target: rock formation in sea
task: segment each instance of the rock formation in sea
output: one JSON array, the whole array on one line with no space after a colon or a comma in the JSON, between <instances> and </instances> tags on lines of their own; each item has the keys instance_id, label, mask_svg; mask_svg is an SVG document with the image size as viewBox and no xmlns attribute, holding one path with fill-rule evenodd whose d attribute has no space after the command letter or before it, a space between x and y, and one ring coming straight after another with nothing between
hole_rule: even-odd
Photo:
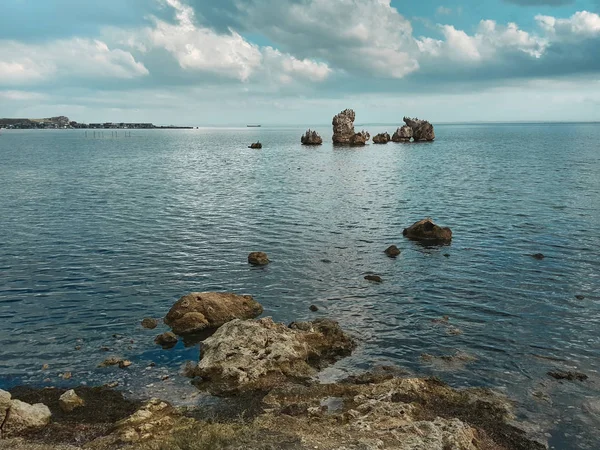
<instances>
[{"instance_id":1,"label":"rock formation in sea","mask_svg":"<svg viewBox=\"0 0 600 450\"><path fill-rule=\"evenodd\" d=\"M433 141L435 138L434 128L432 124L427 121L418 119L412 119L404 116L403 120L412 130L413 134L413 138L415 142L422 141Z\"/></svg>"},{"instance_id":2,"label":"rock formation in sea","mask_svg":"<svg viewBox=\"0 0 600 450\"><path fill-rule=\"evenodd\" d=\"M159 345L165 349L169 349L174 347L178 343L178 339L176 335L172 332L166 332L157 336L154 341L158 345Z\"/></svg>"},{"instance_id":3,"label":"rock formation in sea","mask_svg":"<svg viewBox=\"0 0 600 450\"><path fill-rule=\"evenodd\" d=\"M263 252L251 252L248 256L248 263L252 265L259 266L267 265L270 261L267 254Z\"/></svg>"},{"instance_id":4,"label":"rock formation in sea","mask_svg":"<svg viewBox=\"0 0 600 450\"><path fill-rule=\"evenodd\" d=\"M389 246L384 252L387 256L391 258L395 258L401 254L401 253L400 249L396 246L394 245Z\"/></svg>"},{"instance_id":5,"label":"rock formation in sea","mask_svg":"<svg viewBox=\"0 0 600 450\"><path fill-rule=\"evenodd\" d=\"M380 133L373 137L373 143L376 144L386 144L391 140L390 135L386 132L384 133Z\"/></svg>"},{"instance_id":6,"label":"rock formation in sea","mask_svg":"<svg viewBox=\"0 0 600 450\"><path fill-rule=\"evenodd\" d=\"M395 142L409 142L410 140L413 136L413 131L411 127L407 125L404 125L396 130L392 137L392 141Z\"/></svg>"},{"instance_id":7,"label":"rock formation in sea","mask_svg":"<svg viewBox=\"0 0 600 450\"><path fill-rule=\"evenodd\" d=\"M370 138L370 134L367 132L363 130L363 131L354 134L350 139L349 144L352 146L362 146L366 144L366 143Z\"/></svg>"},{"instance_id":8,"label":"rock formation in sea","mask_svg":"<svg viewBox=\"0 0 600 450\"><path fill-rule=\"evenodd\" d=\"M334 116L332 123L333 127L333 144L350 144L355 134L354 128L355 112L351 109L347 109Z\"/></svg>"},{"instance_id":9,"label":"rock formation in sea","mask_svg":"<svg viewBox=\"0 0 600 450\"><path fill-rule=\"evenodd\" d=\"M205 292L201 293L191 293L179 299L170 310L166 316L164 322L171 327L175 334L182 335L199 332L209 329L215 329L234 319L251 319L259 316L263 311L262 306L249 295L238 295L231 293Z\"/></svg>"},{"instance_id":10,"label":"rock formation in sea","mask_svg":"<svg viewBox=\"0 0 600 450\"><path fill-rule=\"evenodd\" d=\"M426 243L431 243L435 244L440 243L449 243L452 239L452 232L449 227L443 228L437 225L429 218L416 222L411 226L403 230L403 235L411 240L422 241Z\"/></svg>"},{"instance_id":11,"label":"rock formation in sea","mask_svg":"<svg viewBox=\"0 0 600 450\"><path fill-rule=\"evenodd\" d=\"M253 143L247 148L256 149L262 149L262 144L259 142L255 142L257 143Z\"/></svg>"},{"instance_id":12,"label":"rock formation in sea","mask_svg":"<svg viewBox=\"0 0 600 450\"><path fill-rule=\"evenodd\" d=\"M322 145L323 141L321 137L316 131L308 129L306 132L301 138L301 143L304 145L311 146L315 146Z\"/></svg>"},{"instance_id":13,"label":"rock formation in sea","mask_svg":"<svg viewBox=\"0 0 600 450\"><path fill-rule=\"evenodd\" d=\"M283 324L273 322L270 317L257 320L233 320L219 328L214 335L205 340L202 344L201 359L196 369L195 375L200 376L205 387L212 392L239 392L257 389L267 389L289 380L307 380L320 369L341 358L349 355L356 345L354 340L341 330L337 322L325 319L319 319L312 322L303 322L293 323L288 327Z\"/></svg>"}]
</instances>

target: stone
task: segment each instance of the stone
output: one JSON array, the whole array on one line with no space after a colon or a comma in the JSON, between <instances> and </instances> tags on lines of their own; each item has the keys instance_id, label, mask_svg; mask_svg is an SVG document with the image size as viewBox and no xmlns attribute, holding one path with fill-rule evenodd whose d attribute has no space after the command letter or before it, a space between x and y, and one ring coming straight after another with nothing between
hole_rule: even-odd
<instances>
[{"instance_id":1,"label":"stone","mask_svg":"<svg viewBox=\"0 0 600 450\"><path fill-rule=\"evenodd\" d=\"M537 254L532 254L531 257L537 260L542 260L546 257L541 253L535 253Z\"/></svg>"},{"instance_id":2,"label":"stone","mask_svg":"<svg viewBox=\"0 0 600 450\"><path fill-rule=\"evenodd\" d=\"M582 373L571 371L548 371L548 375L555 379L559 380L576 381L584 381L588 379L587 375Z\"/></svg>"},{"instance_id":3,"label":"stone","mask_svg":"<svg viewBox=\"0 0 600 450\"><path fill-rule=\"evenodd\" d=\"M380 283L383 281L381 277L377 275L368 275L363 278L366 280L375 282Z\"/></svg>"},{"instance_id":4,"label":"stone","mask_svg":"<svg viewBox=\"0 0 600 450\"><path fill-rule=\"evenodd\" d=\"M289 380L306 380L320 369L341 358L349 355L355 347L355 341L341 330L337 322L325 319L319 319L312 322L304 322L294 323L287 327L283 324L273 322L271 318L244 321L237 319L227 323L217 330L214 335L205 340L201 347L201 359L194 373L202 378L199 387L205 386L211 391L217 393L227 392L232 393L258 389L267 389Z\"/></svg>"},{"instance_id":5,"label":"stone","mask_svg":"<svg viewBox=\"0 0 600 450\"><path fill-rule=\"evenodd\" d=\"M0 426L3 424L6 417L7 411L9 410L11 403L11 394L8 392L0 389ZM1 429L0 432L1 433Z\"/></svg>"},{"instance_id":6,"label":"stone","mask_svg":"<svg viewBox=\"0 0 600 450\"><path fill-rule=\"evenodd\" d=\"M169 349L173 347L177 344L178 340L177 336L172 332L166 332L164 333L159 335L155 338L154 342L158 345L162 346L165 349Z\"/></svg>"},{"instance_id":7,"label":"stone","mask_svg":"<svg viewBox=\"0 0 600 450\"><path fill-rule=\"evenodd\" d=\"M437 225L429 218L422 220L415 223L411 226L403 230L403 235L412 240L434 243L449 243L452 239L452 232L449 227L443 228Z\"/></svg>"},{"instance_id":8,"label":"stone","mask_svg":"<svg viewBox=\"0 0 600 450\"><path fill-rule=\"evenodd\" d=\"M259 266L267 265L270 261L267 254L263 252L251 252L248 256L248 263L252 265Z\"/></svg>"},{"instance_id":9,"label":"stone","mask_svg":"<svg viewBox=\"0 0 600 450\"><path fill-rule=\"evenodd\" d=\"M315 131L309 130L305 131L307 132L301 137L301 141L302 145L313 146L315 146L322 145L323 141L320 135Z\"/></svg>"},{"instance_id":10,"label":"stone","mask_svg":"<svg viewBox=\"0 0 600 450\"><path fill-rule=\"evenodd\" d=\"M230 293L204 292L202 293L191 293L179 299L170 310L164 320L167 325L171 327L173 332L178 335L184 335L217 328L234 319L250 319L258 317L263 311L262 306L249 295L238 295Z\"/></svg>"},{"instance_id":11,"label":"stone","mask_svg":"<svg viewBox=\"0 0 600 450\"><path fill-rule=\"evenodd\" d=\"M334 116L332 123L333 127L333 144L351 144L351 141L355 135L354 127L355 113L352 109L347 109Z\"/></svg>"},{"instance_id":12,"label":"stone","mask_svg":"<svg viewBox=\"0 0 600 450\"><path fill-rule=\"evenodd\" d=\"M435 136L434 129L433 125L427 121L418 119L412 119L404 116L403 120L412 130L414 142L423 141L431 141L435 140Z\"/></svg>"},{"instance_id":13,"label":"stone","mask_svg":"<svg viewBox=\"0 0 600 450\"><path fill-rule=\"evenodd\" d=\"M309 311L316 312L320 309L315 305L311 305L309 309L311 310Z\"/></svg>"},{"instance_id":14,"label":"stone","mask_svg":"<svg viewBox=\"0 0 600 450\"><path fill-rule=\"evenodd\" d=\"M373 137L373 143L376 144L386 144L391 141L390 135L386 132L384 133L380 133Z\"/></svg>"},{"instance_id":15,"label":"stone","mask_svg":"<svg viewBox=\"0 0 600 450\"><path fill-rule=\"evenodd\" d=\"M366 145L366 143L370 138L370 134L367 132L363 131L356 133L350 138L349 145L354 146L361 146Z\"/></svg>"},{"instance_id":16,"label":"stone","mask_svg":"<svg viewBox=\"0 0 600 450\"><path fill-rule=\"evenodd\" d=\"M158 320L157 320L153 318L144 318L141 323L142 327L146 329L151 329L149 330L155 329L158 325Z\"/></svg>"},{"instance_id":17,"label":"stone","mask_svg":"<svg viewBox=\"0 0 600 450\"><path fill-rule=\"evenodd\" d=\"M259 142L255 142L257 143L253 143L247 148L256 149L262 149L262 144Z\"/></svg>"},{"instance_id":18,"label":"stone","mask_svg":"<svg viewBox=\"0 0 600 450\"><path fill-rule=\"evenodd\" d=\"M575 295L575 298L578 300L584 300L585 298L585 296L583 295Z\"/></svg>"},{"instance_id":19,"label":"stone","mask_svg":"<svg viewBox=\"0 0 600 450\"><path fill-rule=\"evenodd\" d=\"M401 253L397 246L393 245L389 246L384 252L388 257L393 258L394 258L400 255Z\"/></svg>"},{"instance_id":20,"label":"stone","mask_svg":"<svg viewBox=\"0 0 600 450\"><path fill-rule=\"evenodd\" d=\"M116 423L116 432L122 442L129 443L134 443L141 442L171 434L173 428L177 421L179 415L175 409L169 404L158 399L152 399L141 408L129 417Z\"/></svg>"},{"instance_id":21,"label":"stone","mask_svg":"<svg viewBox=\"0 0 600 450\"><path fill-rule=\"evenodd\" d=\"M72 412L74 409L85 406L85 403L83 399L77 395L75 391L71 389L60 396L59 401L59 405L62 410L67 413Z\"/></svg>"},{"instance_id":22,"label":"stone","mask_svg":"<svg viewBox=\"0 0 600 450\"><path fill-rule=\"evenodd\" d=\"M129 367L132 365L132 362L128 360L123 360L119 362L118 366L122 369Z\"/></svg>"},{"instance_id":23,"label":"stone","mask_svg":"<svg viewBox=\"0 0 600 450\"><path fill-rule=\"evenodd\" d=\"M396 132L393 134L392 139L393 142L409 142L413 136L413 131L411 127L407 125L406 125L399 128L397 128Z\"/></svg>"},{"instance_id":24,"label":"stone","mask_svg":"<svg viewBox=\"0 0 600 450\"><path fill-rule=\"evenodd\" d=\"M32 405L18 400L11 400L9 411L2 426L2 434L12 435L30 428L40 428L46 426L50 421L51 417L51 413L49 409L46 405L40 403Z\"/></svg>"}]
</instances>

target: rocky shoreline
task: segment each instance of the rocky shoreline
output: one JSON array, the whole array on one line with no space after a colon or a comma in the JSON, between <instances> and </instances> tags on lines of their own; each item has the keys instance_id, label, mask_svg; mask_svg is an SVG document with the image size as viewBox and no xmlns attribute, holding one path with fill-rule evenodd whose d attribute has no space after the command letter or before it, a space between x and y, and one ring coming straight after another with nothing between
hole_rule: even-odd
<instances>
[{"instance_id":1,"label":"rocky shoreline","mask_svg":"<svg viewBox=\"0 0 600 450\"><path fill-rule=\"evenodd\" d=\"M134 449L164 449L187 450L220 449L403 449L475 450L544 449L546 444L533 439L516 423L511 401L488 389L454 389L436 378L420 378L409 375L400 368L385 366L332 383L320 383L316 376L326 367L351 354L357 347L356 338L341 328L336 321L326 318L304 322L276 323L270 317L258 318L264 309L252 296L218 292L190 293L177 300L162 322L173 330L156 336L155 343L167 349L179 340L199 339L201 351L199 361L188 364L183 373L210 400L195 407L179 407L157 398L134 400L127 398L112 385L99 387L76 386L70 389L16 387L8 392L0 390L0 448L17 450ZM452 238L452 231L425 219L405 229L404 237L431 245L447 245ZM132 362L118 358L108 358L100 366L126 369ZM252 252L247 264L269 263L266 253ZM154 331L160 321L146 318L140 321L143 328ZM394 259L402 252L395 246L391 246L381 253ZM449 319L445 317L438 323L447 327ZM443 357L423 355L431 361ZM570 374L556 374L566 379Z\"/></svg>"}]
</instances>

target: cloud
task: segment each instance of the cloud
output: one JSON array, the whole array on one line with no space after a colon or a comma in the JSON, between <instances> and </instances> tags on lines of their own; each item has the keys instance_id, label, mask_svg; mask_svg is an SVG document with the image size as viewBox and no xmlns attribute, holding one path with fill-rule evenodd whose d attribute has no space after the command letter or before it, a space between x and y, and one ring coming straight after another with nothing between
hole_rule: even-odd
<instances>
[{"instance_id":1,"label":"cloud","mask_svg":"<svg viewBox=\"0 0 600 450\"><path fill-rule=\"evenodd\" d=\"M575 0L504 0L505 2L515 4L522 6L562 6L574 3Z\"/></svg>"},{"instance_id":2,"label":"cloud","mask_svg":"<svg viewBox=\"0 0 600 450\"><path fill-rule=\"evenodd\" d=\"M452 9L447 7L441 6L439 6L436 10L436 14L439 15L448 15L452 14Z\"/></svg>"},{"instance_id":3,"label":"cloud","mask_svg":"<svg viewBox=\"0 0 600 450\"><path fill-rule=\"evenodd\" d=\"M535 18L541 28L547 32L554 40L567 40L585 38L590 38L600 36L600 15L586 11L581 11L576 13L569 18L565 19L558 19L551 16L538 15Z\"/></svg>"},{"instance_id":4,"label":"cloud","mask_svg":"<svg viewBox=\"0 0 600 450\"><path fill-rule=\"evenodd\" d=\"M14 85L43 82L53 78L65 77L74 78L105 78L130 79L147 75L148 71L143 64L135 60L132 54L120 49L110 49L107 44L99 40L74 38L69 40L59 40L41 44L29 44L13 41L0 41L0 85Z\"/></svg>"}]
</instances>

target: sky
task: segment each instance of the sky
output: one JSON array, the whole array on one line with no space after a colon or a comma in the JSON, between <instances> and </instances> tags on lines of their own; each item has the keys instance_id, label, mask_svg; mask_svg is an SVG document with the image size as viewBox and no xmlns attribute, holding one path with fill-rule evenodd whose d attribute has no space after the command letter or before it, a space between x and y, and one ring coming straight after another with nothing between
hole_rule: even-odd
<instances>
[{"instance_id":1,"label":"sky","mask_svg":"<svg viewBox=\"0 0 600 450\"><path fill-rule=\"evenodd\" d=\"M434 122L510 121L600 121L600 0L421 0L417 1L395 0L104 0L98 3L79 0L2 0L0 15L0 117L38 118L63 115L80 122L151 122L161 124L204 126L255 123L278 125L329 125L334 114L353 107L359 123L399 123L404 115L426 118Z\"/></svg>"}]
</instances>

